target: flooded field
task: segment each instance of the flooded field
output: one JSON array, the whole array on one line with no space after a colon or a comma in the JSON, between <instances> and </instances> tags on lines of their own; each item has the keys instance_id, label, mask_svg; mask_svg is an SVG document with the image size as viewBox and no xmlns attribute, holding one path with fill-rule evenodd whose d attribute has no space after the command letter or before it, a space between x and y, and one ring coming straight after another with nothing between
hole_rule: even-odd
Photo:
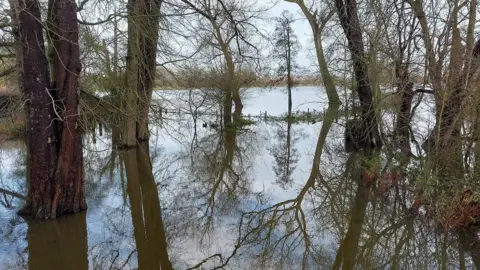
<instances>
[{"instance_id":1,"label":"flooded field","mask_svg":"<svg viewBox=\"0 0 480 270\"><path fill-rule=\"evenodd\" d=\"M346 152L344 148L345 116L329 118L324 92L320 88L300 87L293 94L293 111L323 112L323 120L289 122L262 116L266 110L269 117L286 114L286 95L278 90L266 91L251 89L247 92L243 114L251 116L253 124L235 128L218 126L217 110L186 92L156 92L156 98L163 108L162 119L151 123L152 137L132 150L115 150L111 143L111 130L105 125L83 136L86 183L87 212L61 217L54 221L26 220L16 214L27 192L25 169L26 150L23 141L9 141L0 146L0 269L471 269L480 268L480 239L477 234L475 219L466 228L459 228L454 221L476 217L460 211L477 213L476 205L448 207L449 211L434 211L418 202L418 187L422 186L422 150L412 143L412 151L417 156L405 162L388 145L379 153ZM417 141L424 138L433 121L429 117L431 103L426 99L421 101L412 123ZM460 186L450 185L448 189L477 191L476 180L465 180ZM394 116L387 112L382 114L384 133L391 131ZM464 200L446 196L440 200Z\"/></svg>"}]
</instances>

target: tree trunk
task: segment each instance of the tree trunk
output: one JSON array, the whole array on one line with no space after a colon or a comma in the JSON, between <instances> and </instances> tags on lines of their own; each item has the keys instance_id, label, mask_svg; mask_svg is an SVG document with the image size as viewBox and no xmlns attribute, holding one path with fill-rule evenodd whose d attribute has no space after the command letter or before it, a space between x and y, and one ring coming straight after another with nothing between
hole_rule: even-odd
<instances>
[{"instance_id":1,"label":"tree trunk","mask_svg":"<svg viewBox=\"0 0 480 270\"><path fill-rule=\"evenodd\" d=\"M292 72L292 65L291 52L292 46L290 38L290 27L287 27L286 31L287 35L287 63L287 81L288 101L288 114L289 118L288 121L292 120L290 118L292 110L292 94L291 92L293 87Z\"/></svg>"},{"instance_id":2,"label":"tree trunk","mask_svg":"<svg viewBox=\"0 0 480 270\"><path fill-rule=\"evenodd\" d=\"M461 236L461 240L460 245L462 245L462 248L469 253L472 259L474 265L476 269L480 269L480 240L477 233L471 229L466 229L468 230L460 231L459 234L460 238Z\"/></svg>"},{"instance_id":3,"label":"tree trunk","mask_svg":"<svg viewBox=\"0 0 480 270\"><path fill-rule=\"evenodd\" d=\"M49 87L49 79L47 61L45 54L43 35L38 35L35 33L42 33L42 27L40 23L40 16L39 3L35 0L19 0L20 13L19 14L19 20L20 24L19 28L23 59L23 70L22 77L26 103L27 127L27 147L31 153L28 157L27 168L30 173L30 180L28 194L29 201L22 212L36 216L34 209L40 209L46 207L45 211L49 212L51 208L52 199L51 195L53 190L51 184L55 171L56 161L56 148L55 144L56 136L52 137L55 132L55 126L53 120L53 109L48 91ZM38 217L47 216L50 213L38 213ZM37 41L34 43L29 41Z\"/></svg>"},{"instance_id":4,"label":"tree trunk","mask_svg":"<svg viewBox=\"0 0 480 270\"><path fill-rule=\"evenodd\" d=\"M161 0L129 0L128 5L128 46L127 69L127 97L125 107L128 109L124 127L125 129L123 143L125 147L134 147L138 141L148 140L149 135L148 128L148 117L156 71L156 57L160 17L160 7L163 1Z\"/></svg>"},{"instance_id":5,"label":"tree trunk","mask_svg":"<svg viewBox=\"0 0 480 270\"><path fill-rule=\"evenodd\" d=\"M312 30L318 64L323 83L324 84L329 104L341 104L341 102L336 89L335 83L329 71L326 59L324 54L322 42L322 33L325 26L328 21L334 13L332 12L326 16L326 17L323 21L319 22L318 17L310 12L306 5L304 1L292 0L285 0L291 2L295 2L301 9L308 21L310 25Z\"/></svg>"},{"instance_id":6,"label":"tree trunk","mask_svg":"<svg viewBox=\"0 0 480 270\"><path fill-rule=\"evenodd\" d=\"M55 216L57 211L61 214L66 213L78 212L86 208L84 193L84 180L82 142L77 125L79 96L78 91L78 78L81 70L80 55L78 41L78 27L76 13L76 2L73 0L50 0L54 2L53 7L53 24L57 30L54 32L59 36L54 36L53 44L56 49L55 62L56 84L56 88L58 99L62 112L63 119L60 123L59 130L60 139L57 143L58 151L58 161L55 178L55 194L52 209L52 215Z\"/></svg>"},{"instance_id":7,"label":"tree trunk","mask_svg":"<svg viewBox=\"0 0 480 270\"><path fill-rule=\"evenodd\" d=\"M363 39L357 12L357 7L356 0L335 0L335 3L342 27L348 40L348 46L352 57L357 90L361 105L362 122L364 130L368 130L368 136L366 139L371 147L381 147L382 145L373 101L371 84L368 75L368 67L366 61Z\"/></svg>"},{"instance_id":8,"label":"tree trunk","mask_svg":"<svg viewBox=\"0 0 480 270\"><path fill-rule=\"evenodd\" d=\"M157 46L159 34L160 14L160 8L163 1L161 0L137 0L141 5L142 15L142 31L140 33L140 47L141 51L140 60L139 85L138 87L139 97L139 120L137 123L137 138L139 141L148 140L148 120L149 108L152 97L153 86L154 84L156 72L156 60Z\"/></svg>"},{"instance_id":9,"label":"tree trunk","mask_svg":"<svg viewBox=\"0 0 480 270\"><path fill-rule=\"evenodd\" d=\"M138 36L140 32L139 21L140 14L139 13L139 8L137 2L142 0L129 0L127 5L128 19L128 31L127 52L125 81L126 79L125 88L126 91L123 104L124 116L122 130L123 128L122 137L122 147L128 148L136 146L136 128L137 106L137 91L139 67L139 56L140 52Z\"/></svg>"},{"instance_id":10,"label":"tree trunk","mask_svg":"<svg viewBox=\"0 0 480 270\"><path fill-rule=\"evenodd\" d=\"M474 168L474 175L473 173L474 179L479 179L480 177L480 102L478 99L476 102L476 113L475 118L476 116L474 130L475 138L474 155L475 153Z\"/></svg>"},{"instance_id":11,"label":"tree trunk","mask_svg":"<svg viewBox=\"0 0 480 270\"><path fill-rule=\"evenodd\" d=\"M232 96L230 91L224 91L223 106L223 117L224 127L227 127L231 125L232 123Z\"/></svg>"},{"instance_id":12,"label":"tree trunk","mask_svg":"<svg viewBox=\"0 0 480 270\"><path fill-rule=\"evenodd\" d=\"M46 56L42 31L39 3L35 0L19 0L21 9L19 17L23 59L23 79L26 102L27 120L27 137L29 154L28 169L30 177L28 194L29 200L20 213L37 218L54 218L63 214L79 212L85 209L82 141L77 129L78 100L77 85L81 66L79 57L78 36L78 28L76 14L76 3L72 0L56 0L52 5L53 24L56 30L56 35L53 42L56 49L55 70L50 72L56 72L56 89L50 89L48 63Z\"/></svg>"},{"instance_id":13,"label":"tree trunk","mask_svg":"<svg viewBox=\"0 0 480 270\"><path fill-rule=\"evenodd\" d=\"M53 43L55 38L58 38L58 35L56 35L56 31L54 23L54 19L53 8L54 1L48 0L48 7L47 18L45 24L45 28L46 36L45 34L47 45L47 60L49 65L50 73L50 79L51 89L55 89L56 82L55 65L56 58L55 55L57 53Z\"/></svg>"},{"instance_id":14,"label":"tree trunk","mask_svg":"<svg viewBox=\"0 0 480 270\"><path fill-rule=\"evenodd\" d=\"M238 87L234 87L232 90L232 97L235 107L234 114L233 112L234 118L238 119L241 115L243 110L243 104L240 96Z\"/></svg>"},{"instance_id":15,"label":"tree trunk","mask_svg":"<svg viewBox=\"0 0 480 270\"><path fill-rule=\"evenodd\" d=\"M408 75L406 75L406 78L402 78L400 82L399 91L401 94L401 106L398 115L395 129L396 137L398 144L399 149L406 155L411 154L410 141L410 125L411 111L412 103L414 95L413 88L413 83L409 81ZM404 72L407 73L407 71Z\"/></svg>"},{"instance_id":16,"label":"tree trunk","mask_svg":"<svg viewBox=\"0 0 480 270\"><path fill-rule=\"evenodd\" d=\"M435 168L439 168L439 177L454 180L460 180L464 178L464 169L462 147L461 128L462 122L460 118L469 93L468 88L471 79L478 70L480 66L480 40L478 40L471 54L471 65L469 70L467 69L460 74L450 80L448 85L451 85L452 89L448 99L442 102L442 107L437 108L438 114L434 131L430 136L430 141L435 142L434 146L430 150L435 162ZM459 69L457 66L455 69Z\"/></svg>"},{"instance_id":17,"label":"tree trunk","mask_svg":"<svg viewBox=\"0 0 480 270\"><path fill-rule=\"evenodd\" d=\"M325 58L321 37L322 30L318 29L314 31L314 39L316 52L317 56L317 60L319 67L323 83L325 87L328 99L329 104L341 104L341 102L336 89L335 83L330 73L328 68L327 61Z\"/></svg>"}]
</instances>

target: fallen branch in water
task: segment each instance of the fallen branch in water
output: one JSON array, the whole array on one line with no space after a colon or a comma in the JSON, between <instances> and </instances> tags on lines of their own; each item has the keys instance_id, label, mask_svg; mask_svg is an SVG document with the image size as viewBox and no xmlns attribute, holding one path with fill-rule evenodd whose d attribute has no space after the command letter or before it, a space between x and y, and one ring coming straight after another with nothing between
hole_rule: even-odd
<instances>
[{"instance_id":1,"label":"fallen branch in water","mask_svg":"<svg viewBox=\"0 0 480 270\"><path fill-rule=\"evenodd\" d=\"M0 187L0 192L4 193L23 200L27 200L27 197L18 193L11 191L1 188Z\"/></svg>"}]
</instances>

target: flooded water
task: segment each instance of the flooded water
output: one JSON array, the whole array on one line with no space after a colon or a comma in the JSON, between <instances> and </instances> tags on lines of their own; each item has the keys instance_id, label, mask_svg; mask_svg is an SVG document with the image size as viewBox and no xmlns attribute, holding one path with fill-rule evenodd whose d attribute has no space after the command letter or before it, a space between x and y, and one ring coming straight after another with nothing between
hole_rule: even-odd
<instances>
[{"instance_id":1,"label":"flooded water","mask_svg":"<svg viewBox=\"0 0 480 270\"><path fill-rule=\"evenodd\" d=\"M88 210L84 213L66 216L53 221L26 220L16 215L26 193L25 172L25 147L23 142L7 142L0 147L0 269L475 269L480 266L480 239L475 230L447 230L422 210L412 211L415 184L410 180L418 173L419 163L413 160L406 165L394 159L388 149L376 154L346 153L343 145L344 120L337 118L327 127L328 120L298 122L290 125L283 121L255 118L255 125L224 129L209 125L215 121L215 109L204 109L207 105L198 106L185 92L157 92L158 99L172 111L184 112L198 107L197 114L166 113L161 121L152 121L152 139L135 149L123 151L112 150L110 130L106 129L84 136L86 187ZM286 95L278 91L264 92L252 90L246 96L244 115L256 116L265 111L270 115L280 115L286 111ZM301 87L294 94L294 110L326 111L325 96L321 89ZM428 127L428 102L424 102L413 125L419 138L425 135L421 127ZM372 185L362 182L373 159L380 165L376 184ZM391 115L384 114L387 130Z\"/></svg>"}]
</instances>

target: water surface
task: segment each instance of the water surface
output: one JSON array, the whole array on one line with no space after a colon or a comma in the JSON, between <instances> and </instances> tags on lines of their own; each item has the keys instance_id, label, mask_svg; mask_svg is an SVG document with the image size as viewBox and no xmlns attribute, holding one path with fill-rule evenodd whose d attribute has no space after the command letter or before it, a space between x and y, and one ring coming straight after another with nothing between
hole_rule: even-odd
<instances>
[{"instance_id":1,"label":"water surface","mask_svg":"<svg viewBox=\"0 0 480 270\"><path fill-rule=\"evenodd\" d=\"M25 220L14 213L23 203L22 198L0 193L0 269L354 269L473 269L480 265L480 242L474 230L445 233L435 221L420 213L412 214L410 210L413 202L408 174L415 174L414 164L403 168L404 177L392 184L391 172L401 164L392 163L387 151L377 154L380 164L385 165L373 187L360 182L367 157L363 153L346 154L343 147L343 118L336 119L327 131L325 140L320 144L323 121L293 123L255 118L255 125L238 128L210 128L210 123L215 121L215 107L199 106L195 114L189 113L198 100L189 98L187 92L159 92L157 97L164 105L168 101L170 113L164 114L161 121L153 121L151 140L131 150L117 151L112 148L110 129L84 136L84 148L88 211L50 221ZM25 147L22 141L3 143L0 152L0 188L22 195L26 194L25 172ZM248 93L244 113L254 116L263 111L279 116L286 111L286 95L280 91L264 92L253 90ZM322 89L303 87L294 92L294 110L326 111ZM428 127L427 102L413 126ZM313 157L321 144L322 155L318 172L312 169ZM385 112L386 126L391 115ZM417 128L419 136L423 136L421 128Z\"/></svg>"}]
</instances>

